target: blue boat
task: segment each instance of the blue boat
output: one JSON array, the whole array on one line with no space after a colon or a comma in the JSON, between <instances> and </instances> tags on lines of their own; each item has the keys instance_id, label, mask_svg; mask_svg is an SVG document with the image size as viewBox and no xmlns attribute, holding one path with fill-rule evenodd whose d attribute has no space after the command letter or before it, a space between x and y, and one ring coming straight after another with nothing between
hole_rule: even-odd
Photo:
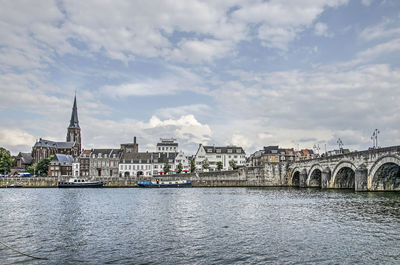
<instances>
[{"instance_id":1,"label":"blue boat","mask_svg":"<svg viewBox=\"0 0 400 265\"><path fill-rule=\"evenodd\" d=\"M174 180L169 181L155 180L154 182L149 180L150 181L138 181L137 183L139 187L150 188L169 188L192 187L192 181L186 180Z\"/></svg>"}]
</instances>

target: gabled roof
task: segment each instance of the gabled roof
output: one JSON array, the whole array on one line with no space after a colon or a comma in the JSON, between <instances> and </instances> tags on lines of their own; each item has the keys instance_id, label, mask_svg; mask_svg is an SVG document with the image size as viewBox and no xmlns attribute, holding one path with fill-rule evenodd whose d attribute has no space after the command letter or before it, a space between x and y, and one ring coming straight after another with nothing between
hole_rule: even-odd
<instances>
[{"instance_id":1,"label":"gabled roof","mask_svg":"<svg viewBox=\"0 0 400 265\"><path fill-rule=\"evenodd\" d=\"M69 149L73 147L74 145L74 143L72 142L56 142L48 140L47 140L40 138L40 140L39 141L35 143L34 147L49 147L59 149Z\"/></svg>"},{"instance_id":2,"label":"gabled roof","mask_svg":"<svg viewBox=\"0 0 400 265\"><path fill-rule=\"evenodd\" d=\"M20 152L18 155L20 158L21 156L21 159L22 163L27 165L32 164L33 158L31 154L29 153L24 153Z\"/></svg>"},{"instance_id":3,"label":"gabled roof","mask_svg":"<svg viewBox=\"0 0 400 265\"><path fill-rule=\"evenodd\" d=\"M52 162L57 161L61 164L60 165L68 166L72 166L74 159L71 155L59 154L55 154L54 158L53 158Z\"/></svg>"}]
</instances>

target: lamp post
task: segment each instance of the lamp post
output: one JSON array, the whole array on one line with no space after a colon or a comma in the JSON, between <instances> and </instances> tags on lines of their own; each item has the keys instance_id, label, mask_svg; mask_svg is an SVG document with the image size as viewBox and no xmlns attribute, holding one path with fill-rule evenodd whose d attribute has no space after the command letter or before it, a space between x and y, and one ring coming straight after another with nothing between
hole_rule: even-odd
<instances>
[{"instance_id":1,"label":"lamp post","mask_svg":"<svg viewBox=\"0 0 400 265\"><path fill-rule=\"evenodd\" d=\"M378 134L381 132L377 129L375 129L371 137L371 138L373 141L373 148L378 148Z\"/></svg>"},{"instance_id":2,"label":"lamp post","mask_svg":"<svg viewBox=\"0 0 400 265\"><path fill-rule=\"evenodd\" d=\"M341 155L343 152L343 143L341 139L339 137L337 141L339 148Z\"/></svg>"}]
</instances>

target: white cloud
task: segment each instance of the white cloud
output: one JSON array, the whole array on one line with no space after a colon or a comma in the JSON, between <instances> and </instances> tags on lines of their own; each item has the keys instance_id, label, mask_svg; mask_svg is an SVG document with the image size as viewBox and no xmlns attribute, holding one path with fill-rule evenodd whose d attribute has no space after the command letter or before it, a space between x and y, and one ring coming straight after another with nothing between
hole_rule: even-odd
<instances>
[{"instance_id":1,"label":"white cloud","mask_svg":"<svg viewBox=\"0 0 400 265\"><path fill-rule=\"evenodd\" d=\"M35 142L35 137L28 132L20 129L16 129L12 128L14 129L0 129L0 146L6 148L6 149L11 151L11 153L15 155L16 154L20 151L23 150L30 150L32 146Z\"/></svg>"},{"instance_id":2,"label":"white cloud","mask_svg":"<svg viewBox=\"0 0 400 265\"><path fill-rule=\"evenodd\" d=\"M333 35L333 34L328 32L328 26L324 23L319 22L315 24L314 31L317 36L332 37Z\"/></svg>"},{"instance_id":3,"label":"white cloud","mask_svg":"<svg viewBox=\"0 0 400 265\"><path fill-rule=\"evenodd\" d=\"M373 0L361 0L362 4L366 6L370 6L372 4Z\"/></svg>"}]
</instances>

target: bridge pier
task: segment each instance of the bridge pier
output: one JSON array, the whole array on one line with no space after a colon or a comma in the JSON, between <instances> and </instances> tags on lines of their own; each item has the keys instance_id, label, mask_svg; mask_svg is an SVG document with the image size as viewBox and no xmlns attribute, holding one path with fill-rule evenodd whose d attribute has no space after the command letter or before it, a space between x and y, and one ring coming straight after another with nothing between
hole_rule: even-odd
<instances>
[{"instance_id":1,"label":"bridge pier","mask_svg":"<svg viewBox=\"0 0 400 265\"><path fill-rule=\"evenodd\" d=\"M355 191L368 191L367 179L368 177L368 170L365 168L359 168L355 170Z\"/></svg>"},{"instance_id":2,"label":"bridge pier","mask_svg":"<svg viewBox=\"0 0 400 265\"><path fill-rule=\"evenodd\" d=\"M300 172L300 176L299 187L306 187L307 175L307 173L305 169L304 169Z\"/></svg>"},{"instance_id":3,"label":"bridge pier","mask_svg":"<svg viewBox=\"0 0 400 265\"><path fill-rule=\"evenodd\" d=\"M329 183L331 176L331 172L329 168L327 168L323 170L321 176L321 188L323 189L327 189L329 187Z\"/></svg>"}]
</instances>

